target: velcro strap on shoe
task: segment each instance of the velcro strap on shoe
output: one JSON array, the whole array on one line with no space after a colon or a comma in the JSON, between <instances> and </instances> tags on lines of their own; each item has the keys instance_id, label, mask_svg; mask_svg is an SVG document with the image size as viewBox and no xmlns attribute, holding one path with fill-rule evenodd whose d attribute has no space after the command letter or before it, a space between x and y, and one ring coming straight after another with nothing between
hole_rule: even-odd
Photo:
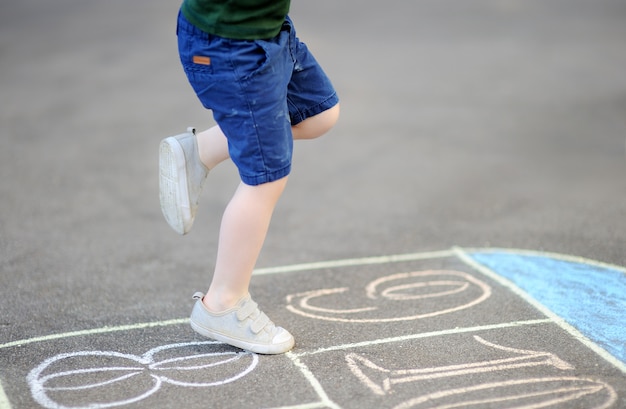
<instances>
[{"instance_id":1,"label":"velcro strap on shoe","mask_svg":"<svg viewBox=\"0 0 626 409\"><path fill-rule=\"evenodd\" d=\"M237 310L236 314L239 321L242 321L251 315L256 311L258 310L258 304L252 300L249 300L249 301L245 303Z\"/></svg>"},{"instance_id":2,"label":"velcro strap on shoe","mask_svg":"<svg viewBox=\"0 0 626 409\"><path fill-rule=\"evenodd\" d=\"M267 324L271 322L269 318L266 314L261 312L259 316L252 322L250 327L253 333L258 334Z\"/></svg>"}]
</instances>

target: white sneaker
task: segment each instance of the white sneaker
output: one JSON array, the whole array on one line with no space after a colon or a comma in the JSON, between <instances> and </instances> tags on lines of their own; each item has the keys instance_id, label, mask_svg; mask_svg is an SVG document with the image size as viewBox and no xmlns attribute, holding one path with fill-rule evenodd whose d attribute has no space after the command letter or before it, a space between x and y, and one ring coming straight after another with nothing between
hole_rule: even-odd
<instances>
[{"instance_id":1,"label":"white sneaker","mask_svg":"<svg viewBox=\"0 0 626 409\"><path fill-rule=\"evenodd\" d=\"M198 292L192 297L197 300L193 308L190 320L191 327L199 334L252 352L263 354L281 354L292 349L294 345L294 338L287 330L276 326L264 313L259 310L257 303L253 301L249 295L241 299L234 307L219 313L211 313L202 302L203 294Z\"/></svg>"},{"instance_id":2,"label":"white sneaker","mask_svg":"<svg viewBox=\"0 0 626 409\"><path fill-rule=\"evenodd\" d=\"M189 127L186 133L166 138L161 141L159 151L159 182L161 210L168 224L178 233L183 235L189 232L193 224L198 206L198 201L203 184L209 171L200 160L195 132L195 128Z\"/></svg>"}]
</instances>

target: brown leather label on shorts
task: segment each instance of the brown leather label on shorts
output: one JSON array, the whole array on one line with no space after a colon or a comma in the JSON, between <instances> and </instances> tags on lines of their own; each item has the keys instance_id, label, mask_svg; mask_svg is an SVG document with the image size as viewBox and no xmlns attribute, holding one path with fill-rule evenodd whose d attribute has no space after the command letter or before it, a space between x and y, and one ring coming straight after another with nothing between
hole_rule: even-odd
<instances>
[{"instance_id":1,"label":"brown leather label on shorts","mask_svg":"<svg viewBox=\"0 0 626 409\"><path fill-rule=\"evenodd\" d=\"M211 65L211 61L210 57L204 56L193 56L192 61L194 62L192 63L203 65Z\"/></svg>"}]
</instances>

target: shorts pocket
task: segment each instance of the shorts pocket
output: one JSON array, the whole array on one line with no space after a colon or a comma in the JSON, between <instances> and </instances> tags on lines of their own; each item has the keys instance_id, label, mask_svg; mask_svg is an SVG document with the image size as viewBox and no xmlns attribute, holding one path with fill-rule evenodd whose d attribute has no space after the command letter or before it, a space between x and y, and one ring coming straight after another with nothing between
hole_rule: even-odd
<instances>
[{"instance_id":1,"label":"shorts pocket","mask_svg":"<svg viewBox=\"0 0 626 409\"><path fill-rule=\"evenodd\" d=\"M270 61L270 56L265 48L260 41L231 40L231 55L230 60L235 72L236 77L243 81L245 81L264 71Z\"/></svg>"},{"instance_id":2,"label":"shorts pocket","mask_svg":"<svg viewBox=\"0 0 626 409\"><path fill-rule=\"evenodd\" d=\"M197 38L183 35L179 35L178 40L179 54L182 65L186 72L200 72L210 74L213 72L212 56L210 50L210 38Z\"/></svg>"}]
</instances>

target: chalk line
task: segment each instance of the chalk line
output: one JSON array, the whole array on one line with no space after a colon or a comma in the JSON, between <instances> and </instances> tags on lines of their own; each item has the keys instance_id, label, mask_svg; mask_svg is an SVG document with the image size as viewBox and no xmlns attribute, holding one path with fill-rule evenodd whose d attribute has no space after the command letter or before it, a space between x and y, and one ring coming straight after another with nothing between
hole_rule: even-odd
<instances>
[{"instance_id":1,"label":"chalk line","mask_svg":"<svg viewBox=\"0 0 626 409\"><path fill-rule=\"evenodd\" d=\"M401 254L382 256L368 257L347 259L316 262L258 269L254 270L253 275L262 275L313 270L317 269L342 267L364 265L368 265L392 263L407 261L412 261L425 259L440 258L455 256L455 252L452 248L451 250L447 250L418 253Z\"/></svg>"},{"instance_id":2,"label":"chalk line","mask_svg":"<svg viewBox=\"0 0 626 409\"><path fill-rule=\"evenodd\" d=\"M382 344L440 336L459 334L497 329L517 327L528 325L537 325L541 324L552 323L551 319L537 319L535 320L519 321L513 322L479 326L471 327L458 328L422 333L387 338L340 345L323 348L318 349L314 351L304 352L298 353L290 352L290 354L298 358L332 351L336 351Z\"/></svg>"},{"instance_id":3,"label":"chalk line","mask_svg":"<svg viewBox=\"0 0 626 409\"><path fill-rule=\"evenodd\" d=\"M28 344L78 336L82 336L114 332L148 328L173 325L184 324L189 322L188 317L183 319L176 319L154 322L141 323L128 325L116 326L107 326L99 328L75 331L70 332L37 337L9 342L4 344L0 344L0 349L24 345Z\"/></svg>"},{"instance_id":4,"label":"chalk line","mask_svg":"<svg viewBox=\"0 0 626 409\"><path fill-rule=\"evenodd\" d=\"M487 254L492 253L507 253L522 256L531 256L551 258L562 261L584 264L606 269L618 270L626 274L626 267L624 267L595 260L582 257L550 252L536 251L524 249L491 247L487 248L465 248L454 246L451 251L455 256L457 251L461 251L466 254L471 253L483 253Z\"/></svg>"},{"instance_id":5,"label":"chalk line","mask_svg":"<svg viewBox=\"0 0 626 409\"><path fill-rule=\"evenodd\" d=\"M310 370L305 364L300 361L299 356L291 352L287 352L286 356L291 359L294 365L298 368L309 383L315 391L321 400L320 404L323 406L314 406L317 407L321 407L333 409L341 409L341 407L334 403L328 396L320 383Z\"/></svg>"},{"instance_id":6,"label":"chalk line","mask_svg":"<svg viewBox=\"0 0 626 409\"><path fill-rule=\"evenodd\" d=\"M326 404L322 402L309 402L311 403L299 404L291 406L284 406L272 408L266 408L269 409L322 409L322 408L326 409L328 408L327 404Z\"/></svg>"}]
</instances>

